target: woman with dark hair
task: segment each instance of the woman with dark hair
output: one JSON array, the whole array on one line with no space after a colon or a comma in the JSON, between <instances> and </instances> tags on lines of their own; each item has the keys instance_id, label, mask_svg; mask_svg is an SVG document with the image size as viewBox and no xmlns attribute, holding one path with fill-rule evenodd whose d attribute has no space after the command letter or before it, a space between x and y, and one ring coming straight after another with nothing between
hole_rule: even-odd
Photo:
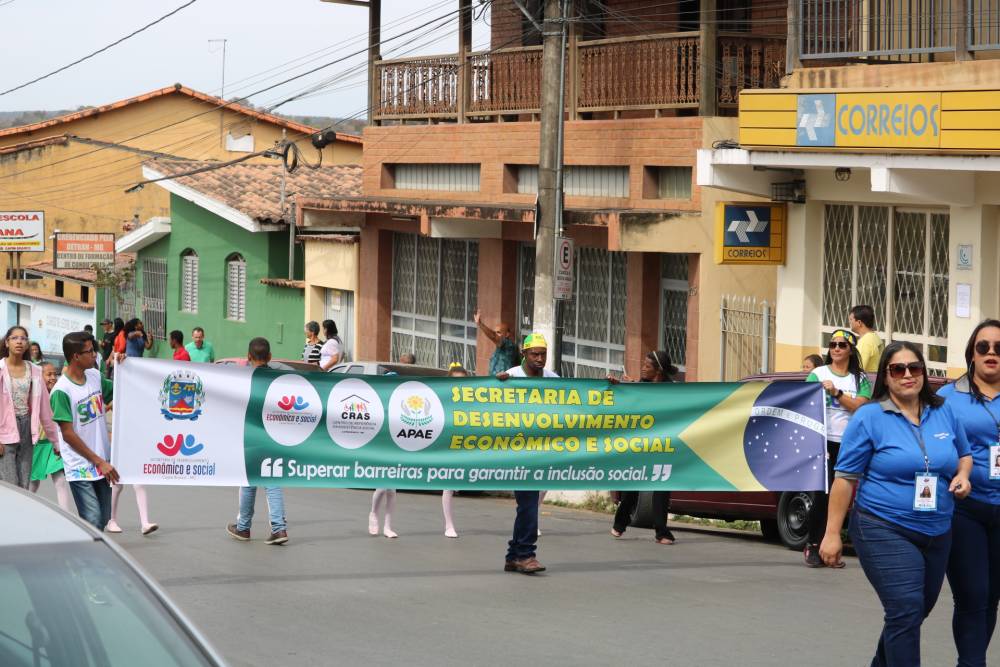
<instances>
[{"instance_id":1,"label":"woman with dark hair","mask_svg":"<svg viewBox=\"0 0 1000 667\"><path fill-rule=\"evenodd\" d=\"M644 357L641 365L639 382L649 382L654 383L671 382L679 370L672 363L666 351L651 351ZM675 537L667 526L667 515L669 510L670 492L664 491L653 491L652 496L653 522L655 534L655 543L663 545L669 545L675 543ZM620 501L615 515L611 534L616 538L621 538L628 526L639 498L639 491L623 491L620 495Z\"/></svg>"},{"instance_id":2,"label":"woman with dark hair","mask_svg":"<svg viewBox=\"0 0 1000 667\"><path fill-rule=\"evenodd\" d=\"M29 344L28 331L21 326L13 326L8 330L0 344L0 480L26 489L30 486L34 444L38 442L43 431L51 442L58 442L59 430L53 421L48 390L44 381L41 368L25 359Z\"/></svg>"},{"instance_id":3,"label":"woman with dark hair","mask_svg":"<svg viewBox=\"0 0 1000 667\"><path fill-rule=\"evenodd\" d=\"M815 369L825 364L824 358L817 354L812 354L804 357L801 369L804 372L811 372Z\"/></svg>"},{"instance_id":4,"label":"woman with dark hair","mask_svg":"<svg viewBox=\"0 0 1000 667\"><path fill-rule=\"evenodd\" d=\"M329 371L344 358L343 344L341 340L338 336L338 331L334 321L328 319L323 321L322 326L325 333L326 339L321 348L319 366L325 371Z\"/></svg>"},{"instance_id":5,"label":"woman with dark hair","mask_svg":"<svg viewBox=\"0 0 1000 667\"><path fill-rule=\"evenodd\" d=\"M980 323L969 338L965 353L967 372L955 382L940 389L938 394L952 410L963 427L971 448L973 464L970 479L972 490L968 497L956 502L952 525L952 543L947 573L955 604L952 626L960 667L985 667L987 650L996 625L1000 592L1000 458L1000 327L1000 320L989 319Z\"/></svg>"},{"instance_id":6,"label":"woman with dark hair","mask_svg":"<svg viewBox=\"0 0 1000 667\"><path fill-rule=\"evenodd\" d=\"M872 665L909 667L920 665L920 632L923 621L933 609L943 583L952 538L951 525L955 499L969 495L972 458L966 436L951 407L934 394L925 377L926 367L921 350L912 343L900 340L887 346L881 358L871 403L858 409L844 433L831 492L829 517L819 554L828 566L837 567L842 561L842 528L856 487L856 496L849 524L849 533L862 568L883 604L885 621Z\"/></svg>"},{"instance_id":7,"label":"woman with dark hair","mask_svg":"<svg viewBox=\"0 0 1000 667\"><path fill-rule=\"evenodd\" d=\"M871 398L873 392L867 376L863 371L857 351L857 337L846 329L837 329L832 334L824 365L815 368L807 378L806 382L822 382L825 394L827 433L827 460L824 464L831 482L833 475L833 464L837 459L842 436L854 412ZM824 567L824 563L819 554L819 546L827 523L828 495L822 492L816 492L808 513L808 535L804 555L805 566L816 568Z\"/></svg>"},{"instance_id":8,"label":"woman with dark hair","mask_svg":"<svg viewBox=\"0 0 1000 667\"><path fill-rule=\"evenodd\" d=\"M319 338L320 327L316 321L308 321L305 326L304 331L306 339L302 357L304 362L319 365L321 357L322 342Z\"/></svg>"},{"instance_id":9,"label":"woman with dark hair","mask_svg":"<svg viewBox=\"0 0 1000 667\"><path fill-rule=\"evenodd\" d=\"M124 331L125 337L125 357L142 357L145 350L151 349L153 341L151 336L144 331L144 326L141 320L137 318L134 318L125 323Z\"/></svg>"},{"instance_id":10,"label":"woman with dark hair","mask_svg":"<svg viewBox=\"0 0 1000 667\"><path fill-rule=\"evenodd\" d=\"M35 364L41 364L44 360L44 356L39 343L32 340L29 345L29 350L28 361Z\"/></svg>"}]
</instances>

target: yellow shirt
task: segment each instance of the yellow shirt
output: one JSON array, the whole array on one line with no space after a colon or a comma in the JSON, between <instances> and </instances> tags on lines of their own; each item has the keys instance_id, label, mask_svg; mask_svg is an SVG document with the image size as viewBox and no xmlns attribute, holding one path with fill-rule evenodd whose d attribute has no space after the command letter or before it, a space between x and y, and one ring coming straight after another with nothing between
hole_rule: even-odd
<instances>
[{"instance_id":1,"label":"yellow shirt","mask_svg":"<svg viewBox=\"0 0 1000 667\"><path fill-rule=\"evenodd\" d=\"M874 332L870 331L861 337L858 341L857 347L862 367L867 372L877 372L880 359L884 348L884 344L880 337Z\"/></svg>"}]
</instances>

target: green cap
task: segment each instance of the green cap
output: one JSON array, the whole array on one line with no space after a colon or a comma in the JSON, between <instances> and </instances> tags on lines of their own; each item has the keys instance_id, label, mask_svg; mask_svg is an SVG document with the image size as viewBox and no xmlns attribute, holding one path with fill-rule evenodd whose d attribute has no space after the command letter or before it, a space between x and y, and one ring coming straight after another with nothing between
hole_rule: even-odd
<instances>
[{"instance_id":1,"label":"green cap","mask_svg":"<svg viewBox=\"0 0 1000 667\"><path fill-rule=\"evenodd\" d=\"M548 346L545 338L542 334L536 333L531 333L525 337L522 347L522 350L527 350L533 348L542 348L547 349Z\"/></svg>"}]
</instances>

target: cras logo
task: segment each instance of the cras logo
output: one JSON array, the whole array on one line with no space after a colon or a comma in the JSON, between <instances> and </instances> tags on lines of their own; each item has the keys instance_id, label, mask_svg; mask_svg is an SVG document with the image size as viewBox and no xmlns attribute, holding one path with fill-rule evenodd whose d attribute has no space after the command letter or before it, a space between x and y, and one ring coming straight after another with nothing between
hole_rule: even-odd
<instances>
[{"instance_id":1,"label":"cras logo","mask_svg":"<svg viewBox=\"0 0 1000 667\"><path fill-rule=\"evenodd\" d=\"M175 457L178 453L184 456L190 456L200 453L204 448L204 444L197 442L194 436L190 434L187 435L179 434L177 436L169 435L164 436L160 442L156 446L161 453L169 457Z\"/></svg>"},{"instance_id":2,"label":"cras logo","mask_svg":"<svg viewBox=\"0 0 1000 667\"><path fill-rule=\"evenodd\" d=\"M266 433L277 443L284 446L296 446L305 441L315 430L322 416L322 402L315 388L303 377L296 375L282 375L272 381L265 395L261 416Z\"/></svg>"},{"instance_id":3,"label":"cras logo","mask_svg":"<svg viewBox=\"0 0 1000 667\"><path fill-rule=\"evenodd\" d=\"M161 407L161 413L168 421L175 420L185 420L196 421L201 414L205 398L204 386L199 376L190 371L183 370L174 372L165 378L162 384L159 396Z\"/></svg>"},{"instance_id":4,"label":"cras logo","mask_svg":"<svg viewBox=\"0 0 1000 667\"><path fill-rule=\"evenodd\" d=\"M336 445L346 449L357 449L369 443L381 429L385 418L382 402L376 392L365 380L350 378L338 382L331 391L328 398L326 423L329 435Z\"/></svg>"},{"instance_id":5,"label":"cras logo","mask_svg":"<svg viewBox=\"0 0 1000 667\"><path fill-rule=\"evenodd\" d=\"M286 411L302 411L309 407L309 403L305 401L304 397L292 395L282 397L277 404L280 409Z\"/></svg>"},{"instance_id":6,"label":"cras logo","mask_svg":"<svg viewBox=\"0 0 1000 667\"><path fill-rule=\"evenodd\" d=\"M427 385L418 381L408 381L397 386L389 399L389 426L392 439L400 448L409 451L419 451L432 445L440 435L445 421L443 406L436 393Z\"/></svg>"}]
</instances>

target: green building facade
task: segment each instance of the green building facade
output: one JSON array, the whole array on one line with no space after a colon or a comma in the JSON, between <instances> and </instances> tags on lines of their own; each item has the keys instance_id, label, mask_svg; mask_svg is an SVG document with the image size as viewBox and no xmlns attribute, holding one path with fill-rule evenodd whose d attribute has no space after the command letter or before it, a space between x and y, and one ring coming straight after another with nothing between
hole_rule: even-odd
<instances>
[{"instance_id":1,"label":"green building facade","mask_svg":"<svg viewBox=\"0 0 1000 667\"><path fill-rule=\"evenodd\" d=\"M290 231L287 225L258 225L259 231L251 231L172 192L170 220L154 219L151 230L136 230L121 240L146 235L121 249L137 254L133 283L121 291L121 299L112 298L109 290L100 290L97 311L99 315L139 317L154 335L154 346L146 355L169 359L173 355L166 338L171 330L182 330L186 344L194 327L201 326L215 347L216 359L246 356L249 340L260 335L270 340L273 358L300 359L303 347L304 294L302 284L304 258L300 245L293 245L293 280L289 280ZM261 283L262 279L273 279L284 286Z\"/></svg>"}]
</instances>

